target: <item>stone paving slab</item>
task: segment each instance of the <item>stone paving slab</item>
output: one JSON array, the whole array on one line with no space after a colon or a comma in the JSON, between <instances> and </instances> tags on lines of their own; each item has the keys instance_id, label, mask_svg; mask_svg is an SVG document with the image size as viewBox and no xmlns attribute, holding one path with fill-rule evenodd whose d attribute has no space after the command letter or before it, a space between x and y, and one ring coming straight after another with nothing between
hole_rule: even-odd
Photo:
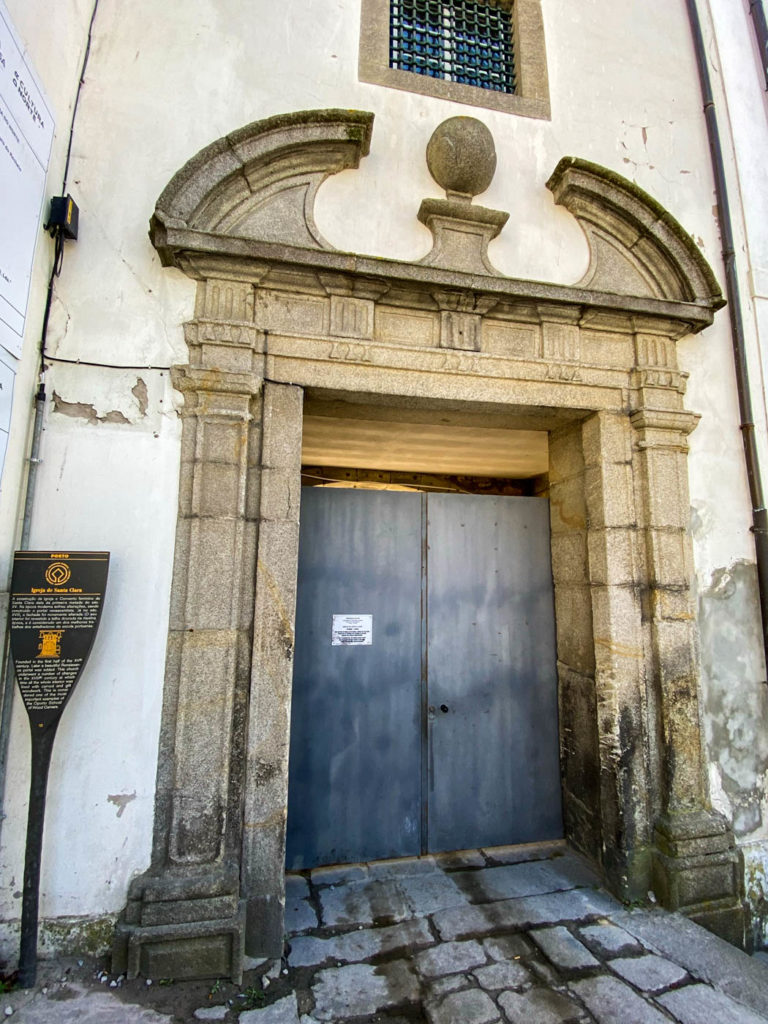
<instances>
[{"instance_id":1,"label":"stone paving slab","mask_svg":"<svg viewBox=\"0 0 768 1024\"><path fill-rule=\"evenodd\" d=\"M59 992L57 1000L49 1001L40 991L6 1019L19 1024L171 1024L172 1018L145 1007L124 1004L108 991L89 991L78 986L66 986L66 993ZM0 1007L14 1003L6 997L1 997Z\"/></svg>"},{"instance_id":2,"label":"stone paving slab","mask_svg":"<svg viewBox=\"0 0 768 1024\"><path fill-rule=\"evenodd\" d=\"M641 943L623 929L613 924L607 923L580 927L580 933L587 946L595 953L607 957L619 957L639 953L644 949Z\"/></svg>"},{"instance_id":3,"label":"stone paving slab","mask_svg":"<svg viewBox=\"0 0 768 1024\"><path fill-rule=\"evenodd\" d=\"M320 971L311 989L316 1003L312 1014L317 1020L336 1022L344 1018L366 1016L404 1003L417 1001L419 997L419 983L408 964L400 960L380 967L362 964L341 967Z\"/></svg>"},{"instance_id":4,"label":"stone paving slab","mask_svg":"<svg viewBox=\"0 0 768 1024\"><path fill-rule=\"evenodd\" d=\"M597 880L593 872L587 870L574 858L560 858L553 862L545 861L529 862L453 873L452 877L464 890L472 902L479 903L536 895L571 889L581 885L594 885Z\"/></svg>"},{"instance_id":5,"label":"stone paving slab","mask_svg":"<svg viewBox=\"0 0 768 1024\"><path fill-rule=\"evenodd\" d=\"M682 916L659 909L626 911L622 908L612 916L612 921L640 940L649 948L684 967L694 977L707 982L768 1019L768 967L757 959L748 957L742 952Z\"/></svg>"},{"instance_id":6,"label":"stone paving slab","mask_svg":"<svg viewBox=\"0 0 768 1024\"><path fill-rule=\"evenodd\" d=\"M612 970L635 987L646 993L655 994L678 984L689 978L686 970L666 959L652 954L633 958L620 958L609 961L609 965Z\"/></svg>"},{"instance_id":7,"label":"stone paving slab","mask_svg":"<svg viewBox=\"0 0 768 1024\"><path fill-rule=\"evenodd\" d=\"M492 960L498 961L515 960L531 954L534 950L533 946L524 935L512 934L487 938L482 941L482 945Z\"/></svg>"},{"instance_id":8,"label":"stone paving slab","mask_svg":"<svg viewBox=\"0 0 768 1024\"><path fill-rule=\"evenodd\" d=\"M768 1018L749 1009L728 996L705 985L690 985L658 997L658 1002L671 1012L680 1024L765 1024Z\"/></svg>"},{"instance_id":9,"label":"stone paving slab","mask_svg":"<svg viewBox=\"0 0 768 1024\"><path fill-rule=\"evenodd\" d=\"M413 915L420 917L432 915L439 911L459 906L466 906L468 901L466 896L451 877L436 869L433 873L426 875L417 875L398 879L399 888Z\"/></svg>"},{"instance_id":10,"label":"stone paving slab","mask_svg":"<svg viewBox=\"0 0 768 1024\"><path fill-rule=\"evenodd\" d=\"M480 987L489 992L530 987L534 983L531 975L521 963L513 960L509 961L499 962L483 967L475 968L472 972Z\"/></svg>"},{"instance_id":11,"label":"stone paving slab","mask_svg":"<svg viewBox=\"0 0 768 1024\"><path fill-rule=\"evenodd\" d=\"M426 1008L428 1021L432 1024L496 1024L500 1019L498 1008L487 994L476 989L449 994L436 1005L428 1004Z\"/></svg>"},{"instance_id":12,"label":"stone paving slab","mask_svg":"<svg viewBox=\"0 0 768 1024\"><path fill-rule=\"evenodd\" d=\"M312 869L310 875L312 883L317 886L323 886L344 884L368 878L368 864L350 864L348 865L325 866Z\"/></svg>"},{"instance_id":13,"label":"stone paving slab","mask_svg":"<svg viewBox=\"0 0 768 1024\"><path fill-rule=\"evenodd\" d=\"M585 885L582 862L575 856L551 856L563 847L547 843L537 864L530 847L515 851L461 851L462 863L438 856L381 864L319 869L310 876L290 875L285 883L293 930L285 960L251 960L244 988L217 981L215 1002L204 1005L204 1015L225 1013L231 1024L243 999L271 1004L242 1012L241 1024L403 1024L625 1024L768 1024L768 965L749 957L677 915L655 909L628 911L597 887ZM78 974L73 962L46 968L52 988L8 993L12 1020L25 1024L170 1024L174 1021L194 1021L209 994L205 983L175 983L172 988L148 987L141 978L110 990L109 979L87 967ZM552 891L470 904L470 882L455 883L457 875L482 877L484 894L547 881ZM318 904L323 908L319 924L314 911Z\"/></svg>"},{"instance_id":14,"label":"stone paving slab","mask_svg":"<svg viewBox=\"0 0 768 1024\"><path fill-rule=\"evenodd\" d=\"M486 935L494 932L518 930L539 925L557 924L564 921L587 921L619 911L622 906L609 895L598 890L574 889L562 892L501 901L493 903L454 908L434 914L433 921L442 939L447 941L474 935Z\"/></svg>"},{"instance_id":15,"label":"stone paving slab","mask_svg":"<svg viewBox=\"0 0 768 1024\"><path fill-rule=\"evenodd\" d=\"M441 869L449 871L464 868L485 867L487 863L485 856L478 850L463 850L459 851L449 852L435 855L434 859Z\"/></svg>"},{"instance_id":16,"label":"stone paving slab","mask_svg":"<svg viewBox=\"0 0 768 1024\"><path fill-rule=\"evenodd\" d=\"M414 920L387 927L351 931L326 938L302 936L292 940L288 962L291 967L301 967L321 965L332 960L347 963L358 962L402 949L416 950L432 944L434 939L425 920Z\"/></svg>"},{"instance_id":17,"label":"stone paving slab","mask_svg":"<svg viewBox=\"0 0 768 1024\"><path fill-rule=\"evenodd\" d=\"M297 1002L295 992L265 1008L246 1011L242 1012L238 1019L239 1024L299 1024L299 1018Z\"/></svg>"},{"instance_id":18,"label":"stone paving slab","mask_svg":"<svg viewBox=\"0 0 768 1024\"><path fill-rule=\"evenodd\" d=\"M627 985L617 979L604 976L600 976L570 983L569 988L583 1002L599 1024L669 1024L669 1018L636 993ZM695 1024L712 1024L708 1020L702 1019Z\"/></svg>"},{"instance_id":19,"label":"stone paving slab","mask_svg":"<svg viewBox=\"0 0 768 1024\"><path fill-rule=\"evenodd\" d=\"M538 843L482 848L480 852L488 862L497 865L520 863L533 860L542 860L569 852L566 840L553 840Z\"/></svg>"},{"instance_id":20,"label":"stone paving slab","mask_svg":"<svg viewBox=\"0 0 768 1024\"><path fill-rule=\"evenodd\" d=\"M397 923L411 916L411 911L396 879L354 881L348 884L332 886L319 892L323 925L327 927L352 926L360 925L369 926L375 922L388 923Z\"/></svg>"},{"instance_id":21,"label":"stone paving slab","mask_svg":"<svg viewBox=\"0 0 768 1024\"><path fill-rule=\"evenodd\" d=\"M581 970L600 967L600 963L579 940L574 937L565 926L556 926L551 928L531 930L530 936L553 964L561 970L570 971Z\"/></svg>"},{"instance_id":22,"label":"stone paving slab","mask_svg":"<svg viewBox=\"0 0 768 1024\"><path fill-rule=\"evenodd\" d=\"M584 1021L589 1019L577 1003L561 994L547 989L538 988L522 994L506 992L501 995L498 1000L510 1024L565 1024L571 1022ZM629 1024L622 1018L617 1018L612 1024Z\"/></svg>"},{"instance_id":23,"label":"stone paving slab","mask_svg":"<svg viewBox=\"0 0 768 1024\"><path fill-rule=\"evenodd\" d=\"M432 873L436 872L436 864L433 856L424 856L385 860L372 863L368 866L368 874L370 878L375 879L416 875Z\"/></svg>"},{"instance_id":24,"label":"stone paving slab","mask_svg":"<svg viewBox=\"0 0 768 1024\"><path fill-rule=\"evenodd\" d=\"M416 968L422 976L429 978L464 972L474 967L487 963L486 953L478 942L472 941L443 943L421 953L416 958Z\"/></svg>"}]
</instances>

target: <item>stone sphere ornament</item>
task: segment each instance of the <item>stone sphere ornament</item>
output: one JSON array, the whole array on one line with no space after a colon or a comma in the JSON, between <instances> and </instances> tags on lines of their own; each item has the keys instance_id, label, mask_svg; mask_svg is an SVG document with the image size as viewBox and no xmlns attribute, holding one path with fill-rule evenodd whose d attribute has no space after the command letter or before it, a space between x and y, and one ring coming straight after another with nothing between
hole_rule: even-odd
<instances>
[{"instance_id":1,"label":"stone sphere ornament","mask_svg":"<svg viewBox=\"0 0 768 1024\"><path fill-rule=\"evenodd\" d=\"M473 197L485 191L492 181L496 167L496 154L493 136L487 127L477 119L466 116L457 116L442 122L434 131L427 146L426 154L429 171L436 182L449 193L457 193L464 196Z\"/></svg>"}]
</instances>

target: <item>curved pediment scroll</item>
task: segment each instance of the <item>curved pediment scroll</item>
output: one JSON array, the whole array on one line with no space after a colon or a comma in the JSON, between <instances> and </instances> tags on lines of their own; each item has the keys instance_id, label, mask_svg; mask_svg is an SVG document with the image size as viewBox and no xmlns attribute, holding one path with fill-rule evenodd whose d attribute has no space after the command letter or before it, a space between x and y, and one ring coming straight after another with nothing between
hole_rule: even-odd
<instances>
[{"instance_id":1,"label":"curved pediment scroll","mask_svg":"<svg viewBox=\"0 0 768 1024\"><path fill-rule=\"evenodd\" d=\"M361 158L369 153L373 113L353 110L325 109L284 114L258 121L220 139L199 152L178 171L158 199L149 234L166 265L172 262L172 254L164 249L164 234L167 229L186 229L210 234L275 242L315 249L334 249L320 234L313 215L316 192L327 176L358 165Z\"/></svg>"},{"instance_id":2,"label":"curved pediment scroll","mask_svg":"<svg viewBox=\"0 0 768 1024\"><path fill-rule=\"evenodd\" d=\"M589 269L577 286L598 291L679 301L708 303L714 310L724 304L720 288L710 267L691 237L666 209L640 188L618 174L592 162L566 156L559 162L547 184L557 203L566 207L578 220L587 237L591 256Z\"/></svg>"}]
</instances>

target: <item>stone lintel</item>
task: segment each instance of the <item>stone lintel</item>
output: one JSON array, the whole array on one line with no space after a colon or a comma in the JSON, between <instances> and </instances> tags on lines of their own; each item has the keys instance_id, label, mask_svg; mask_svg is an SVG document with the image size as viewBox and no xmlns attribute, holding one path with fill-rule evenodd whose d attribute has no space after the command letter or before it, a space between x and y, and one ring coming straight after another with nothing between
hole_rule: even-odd
<instances>
[{"instance_id":1,"label":"stone lintel","mask_svg":"<svg viewBox=\"0 0 768 1024\"><path fill-rule=\"evenodd\" d=\"M713 323L713 308L704 301L685 301L640 295L623 295L607 290L569 286L500 276L484 267L479 272L351 254L305 248L267 241L214 234L188 229L168 228L166 242L169 251L175 255L171 264L198 279L217 275L220 262L235 278L248 279L251 265L261 266L265 263L276 269L283 267L306 271L332 271L384 282L407 285L409 289L442 287L468 289L494 295L501 301L531 300L580 307L583 317L593 313L614 313L624 317L639 315L677 324L680 335L696 333Z\"/></svg>"}]
</instances>

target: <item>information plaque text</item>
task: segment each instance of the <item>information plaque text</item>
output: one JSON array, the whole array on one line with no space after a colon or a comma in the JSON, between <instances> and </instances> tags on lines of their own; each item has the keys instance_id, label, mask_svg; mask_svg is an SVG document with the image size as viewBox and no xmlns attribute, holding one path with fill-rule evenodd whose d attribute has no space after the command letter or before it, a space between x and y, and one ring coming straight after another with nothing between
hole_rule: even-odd
<instances>
[{"instance_id":1,"label":"information plaque text","mask_svg":"<svg viewBox=\"0 0 768 1024\"><path fill-rule=\"evenodd\" d=\"M10 601L10 644L18 683L33 729L43 728L59 717L82 671L94 640L101 613L108 571L109 554L104 552L44 552L22 551L15 554Z\"/></svg>"}]
</instances>

